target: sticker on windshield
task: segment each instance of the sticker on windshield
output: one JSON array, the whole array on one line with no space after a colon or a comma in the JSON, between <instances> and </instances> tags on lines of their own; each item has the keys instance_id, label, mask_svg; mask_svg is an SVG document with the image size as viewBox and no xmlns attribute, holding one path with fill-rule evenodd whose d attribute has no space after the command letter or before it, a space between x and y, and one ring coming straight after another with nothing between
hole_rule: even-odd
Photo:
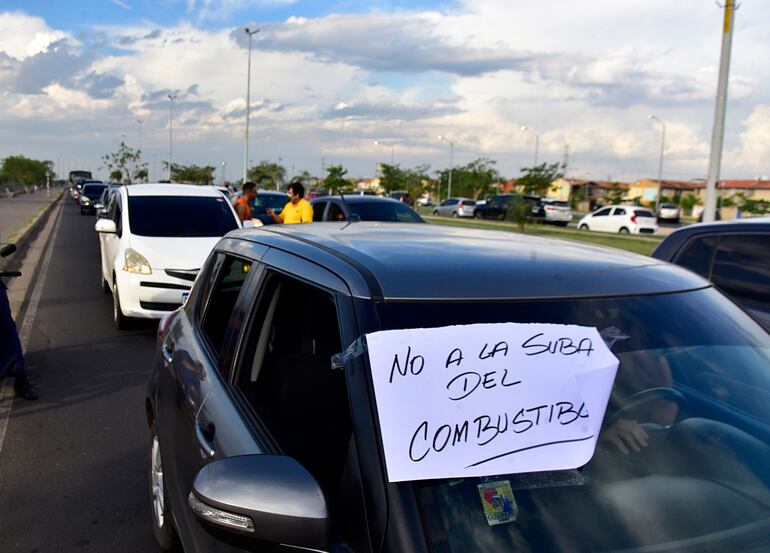
<instances>
[{"instance_id":1,"label":"sticker on windshield","mask_svg":"<svg viewBox=\"0 0 770 553\"><path fill-rule=\"evenodd\" d=\"M518 514L518 508L509 481L497 481L478 485L478 489L487 523L491 526L508 523L515 521Z\"/></svg>"},{"instance_id":2,"label":"sticker on windshield","mask_svg":"<svg viewBox=\"0 0 770 553\"><path fill-rule=\"evenodd\" d=\"M366 335L388 477L391 482L569 470L581 467L592 458L619 363L596 328L573 325L501 323L465 325L439 328L384 331Z\"/></svg>"}]
</instances>

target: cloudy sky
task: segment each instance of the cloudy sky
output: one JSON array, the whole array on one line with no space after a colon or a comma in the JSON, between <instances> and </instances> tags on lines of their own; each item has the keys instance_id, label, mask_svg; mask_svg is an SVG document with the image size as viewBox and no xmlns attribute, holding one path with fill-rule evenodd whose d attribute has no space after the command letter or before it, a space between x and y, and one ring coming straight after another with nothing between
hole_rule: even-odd
<instances>
[{"instance_id":1,"label":"cloudy sky","mask_svg":"<svg viewBox=\"0 0 770 553\"><path fill-rule=\"evenodd\" d=\"M152 175L161 176L160 163L167 157L169 92L178 95L174 103L174 162L226 166L228 180L242 173L247 53L244 24L261 28L253 40L251 161L280 159L286 168L320 173L322 162L344 164L352 176L373 177L378 161L443 168L449 164L449 144L436 138L441 134L454 141L456 165L484 156L497 160L500 171L508 178L533 161L535 135L521 130L523 124L540 133L540 161L560 161L569 146L569 176L628 180L657 174L660 129L647 115L652 112L668 124L664 178L688 179L706 176L721 42L721 11L712 0L335 0L81 0L73 3L42 0L0 0L0 157L17 154L54 160L65 169L83 167L98 170L100 156L114 149L122 138L136 147L140 141ZM736 16L723 172L725 179L770 176L770 26L770 4L765 0L744 0Z\"/></svg>"}]
</instances>

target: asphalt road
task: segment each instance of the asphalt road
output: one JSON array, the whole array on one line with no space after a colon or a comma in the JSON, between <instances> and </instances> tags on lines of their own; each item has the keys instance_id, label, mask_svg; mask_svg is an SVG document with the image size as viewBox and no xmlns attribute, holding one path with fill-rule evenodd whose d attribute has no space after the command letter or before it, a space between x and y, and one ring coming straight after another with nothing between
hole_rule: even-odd
<instances>
[{"instance_id":1,"label":"asphalt road","mask_svg":"<svg viewBox=\"0 0 770 553\"><path fill-rule=\"evenodd\" d=\"M99 277L99 251L93 216L83 216L67 197L27 352L30 376L36 384L41 397L37 402L15 401L0 454L0 552L48 553L53 552L159 552L152 535L149 493L146 474L148 435L143 413L144 393L153 357L156 325L148 324L128 332L115 331L111 319L112 298L102 292Z\"/></svg>"}]
</instances>

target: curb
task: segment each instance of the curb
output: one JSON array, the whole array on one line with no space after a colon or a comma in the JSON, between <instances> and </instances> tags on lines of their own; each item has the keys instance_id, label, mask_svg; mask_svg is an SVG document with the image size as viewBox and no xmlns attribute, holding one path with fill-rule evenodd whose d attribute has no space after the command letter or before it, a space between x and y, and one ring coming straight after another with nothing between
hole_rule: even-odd
<instances>
[{"instance_id":1,"label":"curb","mask_svg":"<svg viewBox=\"0 0 770 553\"><path fill-rule=\"evenodd\" d=\"M22 227L11 234L5 240L6 243L14 243L20 251L45 222L58 201L60 201L64 194L64 190L62 190L52 199L50 203L32 216Z\"/></svg>"}]
</instances>

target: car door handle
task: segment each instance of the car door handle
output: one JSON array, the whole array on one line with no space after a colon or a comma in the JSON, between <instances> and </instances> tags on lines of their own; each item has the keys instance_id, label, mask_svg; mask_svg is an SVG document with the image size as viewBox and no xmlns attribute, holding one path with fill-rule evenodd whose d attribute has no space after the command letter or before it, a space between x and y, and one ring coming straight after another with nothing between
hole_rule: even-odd
<instances>
[{"instance_id":1,"label":"car door handle","mask_svg":"<svg viewBox=\"0 0 770 553\"><path fill-rule=\"evenodd\" d=\"M161 351L162 357L166 364L171 364L173 359L174 343L170 341L167 341L162 344Z\"/></svg>"},{"instance_id":2,"label":"car door handle","mask_svg":"<svg viewBox=\"0 0 770 553\"><path fill-rule=\"evenodd\" d=\"M210 422L204 425L201 421L196 421L195 428L196 437L202 452L207 459L214 459L215 455L215 450L213 446L213 442L216 430L216 428L214 424Z\"/></svg>"}]
</instances>

